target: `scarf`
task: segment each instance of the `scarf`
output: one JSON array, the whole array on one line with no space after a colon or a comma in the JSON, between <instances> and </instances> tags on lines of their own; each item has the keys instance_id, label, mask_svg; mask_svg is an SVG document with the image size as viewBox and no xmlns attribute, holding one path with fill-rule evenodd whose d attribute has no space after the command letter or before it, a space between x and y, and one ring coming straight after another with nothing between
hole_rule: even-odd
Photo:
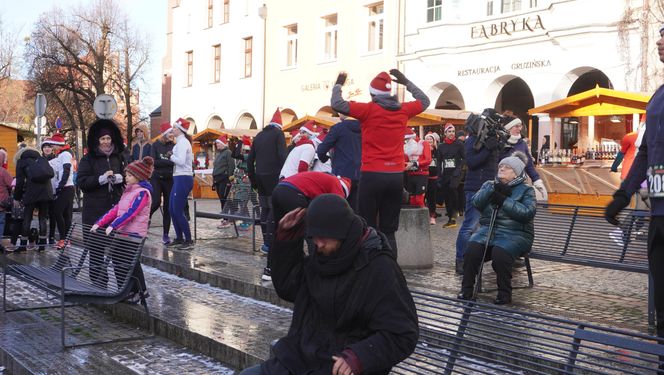
<instances>
[{"instance_id":1,"label":"scarf","mask_svg":"<svg viewBox=\"0 0 664 375\"><path fill-rule=\"evenodd\" d=\"M320 254L316 251L312 251L310 263L315 273L324 276L333 276L341 274L351 268L360 250L363 236L366 229L366 225L359 216L355 216L343 241L340 248L332 254L327 256Z\"/></svg>"},{"instance_id":2,"label":"scarf","mask_svg":"<svg viewBox=\"0 0 664 375\"><path fill-rule=\"evenodd\" d=\"M511 135L509 139L508 138L507 143L512 144L510 145L515 145L521 139L521 135L520 134L515 136L513 135Z\"/></svg>"},{"instance_id":3,"label":"scarf","mask_svg":"<svg viewBox=\"0 0 664 375\"><path fill-rule=\"evenodd\" d=\"M444 140L445 143L449 145L450 144L454 143L456 139L457 138L451 139L447 137L445 137Z\"/></svg>"},{"instance_id":4,"label":"scarf","mask_svg":"<svg viewBox=\"0 0 664 375\"><path fill-rule=\"evenodd\" d=\"M109 156L115 151L115 148L114 144L110 144L110 146L106 148L107 149L102 148L101 143L97 148L97 150L99 153L104 155L108 157Z\"/></svg>"}]
</instances>

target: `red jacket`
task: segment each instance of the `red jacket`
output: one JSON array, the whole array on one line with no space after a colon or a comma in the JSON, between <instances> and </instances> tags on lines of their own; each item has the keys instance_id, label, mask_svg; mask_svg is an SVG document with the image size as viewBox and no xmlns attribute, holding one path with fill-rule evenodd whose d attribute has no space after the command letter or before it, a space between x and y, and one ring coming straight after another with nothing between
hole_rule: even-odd
<instances>
[{"instance_id":1,"label":"red jacket","mask_svg":"<svg viewBox=\"0 0 664 375\"><path fill-rule=\"evenodd\" d=\"M305 172L301 172L291 176L281 181L280 184L289 184L294 187L307 197L307 198L312 199L322 194L330 193L338 195L345 199L346 197L344 190L341 184L340 179L333 175L322 172L310 171ZM346 182L348 189L350 189L350 184L348 179Z\"/></svg>"},{"instance_id":2,"label":"red jacket","mask_svg":"<svg viewBox=\"0 0 664 375\"><path fill-rule=\"evenodd\" d=\"M350 102L350 108L349 115L359 120L361 124L362 146L362 160L361 171L374 172L403 172L403 161L404 157L403 144L403 135L409 118L416 116L424 110L422 103L418 100L402 103L401 108L393 111L388 110L373 102L368 103Z\"/></svg>"}]
</instances>

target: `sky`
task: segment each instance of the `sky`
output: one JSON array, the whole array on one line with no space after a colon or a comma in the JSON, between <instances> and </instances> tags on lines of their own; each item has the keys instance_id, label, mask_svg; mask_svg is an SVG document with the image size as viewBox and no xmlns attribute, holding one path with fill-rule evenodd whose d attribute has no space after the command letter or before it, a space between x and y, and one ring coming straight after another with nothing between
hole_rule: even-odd
<instances>
[{"instance_id":1,"label":"sky","mask_svg":"<svg viewBox=\"0 0 664 375\"><path fill-rule=\"evenodd\" d=\"M160 105L161 99L161 62L166 49L166 38L167 0L116 0L125 10L136 27L147 34L151 42L151 60L145 71L145 82L140 88L141 92L142 110L146 115ZM56 5L64 9L90 2L83 0L0 0L0 15L5 26L18 34L19 41L30 34L36 21L41 13L48 11ZM25 72L22 72L20 78L24 78ZM18 54L22 59L22 49Z\"/></svg>"}]
</instances>

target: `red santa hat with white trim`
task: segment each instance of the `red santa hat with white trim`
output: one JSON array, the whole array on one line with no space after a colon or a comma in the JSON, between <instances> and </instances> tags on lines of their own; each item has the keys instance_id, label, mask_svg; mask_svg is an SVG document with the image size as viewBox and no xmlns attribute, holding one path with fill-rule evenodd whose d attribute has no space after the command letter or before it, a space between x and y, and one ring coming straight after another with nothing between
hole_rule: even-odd
<instances>
[{"instance_id":1,"label":"red santa hat with white trim","mask_svg":"<svg viewBox=\"0 0 664 375\"><path fill-rule=\"evenodd\" d=\"M185 133L187 133L191 124L188 120L181 118L179 118L173 123L173 127L176 127Z\"/></svg>"},{"instance_id":2,"label":"red santa hat with white trim","mask_svg":"<svg viewBox=\"0 0 664 375\"><path fill-rule=\"evenodd\" d=\"M65 140L61 133L57 132L50 138L51 140L51 142L49 143L56 145L65 145Z\"/></svg>"},{"instance_id":3,"label":"red santa hat with white trim","mask_svg":"<svg viewBox=\"0 0 664 375\"><path fill-rule=\"evenodd\" d=\"M282 128L283 124L280 110L277 108L271 120L270 121L269 125L272 125Z\"/></svg>"},{"instance_id":4,"label":"red santa hat with white trim","mask_svg":"<svg viewBox=\"0 0 664 375\"><path fill-rule=\"evenodd\" d=\"M163 136L167 135L168 133L172 131L173 128L172 128L171 124L167 121L164 122L163 121L160 127L160 134Z\"/></svg>"},{"instance_id":5,"label":"red santa hat with white trim","mask_svg":"<svg viewBox=\"0 0 664 375\"><path fill-rule=\"evenodd\" d=\"M300 128L300 132L306 133L310 136L314 136L314 137L318 135L317 128L314 121L313 120L309 120Z\"/></svg>"},{"instance_id":6,"label":"red santa hat with white trim","mask_svg":"<svg viewBox=\"0 0 664 375\"><path fill-rule=\"evenodd\" d=\"M392 86L391 84L392 80L390 75L385 72L380 72L370 83L369 91L372 95L379 96L391 96L391 91Z\"/></svg>"},{"instance_id":7,"label":"red santa hat with white trim","mask_svg":"<svg viewBox=\"0 0 664 375\"><path fill-rule=\"evenodd\" d=\"M407 127L405 129L404 135L404 139L408 139L415 138L416 136L416 134L411 128Z\"/></svg>"},{"instance_id":8,"label":"red santa hat with white trim","mask_svg":"<svg viewBox=\"0 0 664 375\"><path fill-rule=\"evenodd\" d=\"M216 142L214 143L220 143L225 146L229 145L228 144L228 138L226 134L222 135L214 141Z\"/></svg>"},{"instance_id":9,"label":"red santa hat with white trim","mask_svg":"<svg viewBox=\"0 0 664 375\"><path fill-rule=\"evenodd\" d=\"M249 150L251 149L251 139L249 136L245 135L243 135L242 138L242 149Z\"/></svg>"}]
</instances>

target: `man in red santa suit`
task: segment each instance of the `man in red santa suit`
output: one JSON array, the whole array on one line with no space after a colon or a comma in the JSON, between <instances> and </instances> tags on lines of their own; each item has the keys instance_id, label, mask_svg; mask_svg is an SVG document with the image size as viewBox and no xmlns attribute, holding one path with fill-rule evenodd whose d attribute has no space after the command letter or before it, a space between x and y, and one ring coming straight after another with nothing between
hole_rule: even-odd
<instances>
[{"instance_id":1,"label":"man in red santa suit","mask_svg":"<svg viewBox=\"0 0 664 375\"><path fill-rule=\"evenodd\" d=\"M404 152L406 176L405 184L406 190L409 194L409 205L420 207L425 207L424 200L429 172L428 168L432 161L431 148L427 142L419 140L412 129L406 128L404 137L405 141L404 148Z\"/></svg>"},{"instance_id":2,"label":"man in red santa suit","mask_svg":"<svg viewBox=\"0 0 664 375\"><path fill-rule=\"evenodd\" d=\"M280 178L287 178L300 172L308 171L313 164L315 156L315 147L312 140L318 136L317 128L314 122L310 120L301 127L298 135L294 137L295 146L291 152L288 155L280 173Z\"/></svg>"}]
</instances>

